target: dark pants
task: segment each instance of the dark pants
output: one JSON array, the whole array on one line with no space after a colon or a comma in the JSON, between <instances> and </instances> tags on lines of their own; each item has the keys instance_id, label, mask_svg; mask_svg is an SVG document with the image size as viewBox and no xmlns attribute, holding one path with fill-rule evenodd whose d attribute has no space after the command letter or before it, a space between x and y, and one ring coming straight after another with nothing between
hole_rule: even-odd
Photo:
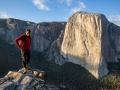
<instances>
[{"instance_id":1,"label":"dark pants","mask_svg":"<svg viewBox=\"0 0 120 90\"><path fill-rule=\"evenodd\" d=\"M26 67L26 64L28 64L30 59L30 49L29 51L21 50L22 63L23 67Z\"/></svg>"}]
</instances>

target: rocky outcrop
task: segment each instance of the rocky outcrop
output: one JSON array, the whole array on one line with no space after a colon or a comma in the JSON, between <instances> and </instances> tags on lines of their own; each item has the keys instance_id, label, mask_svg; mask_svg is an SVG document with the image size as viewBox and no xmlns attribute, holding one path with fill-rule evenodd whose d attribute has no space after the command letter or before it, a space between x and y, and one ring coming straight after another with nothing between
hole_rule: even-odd
<instances>
[{"instance_id":1,"label":"rocky outcrop","mask_svg":"<svg viewBox=\"0 0 120 90\"><path fill-rule=\"evenodd\" d=\"M76 64L78 64L84 67L85 68L97 78L100 78L108 74L107 63L110 62L118 62L117 60L118 56L117 54L120 50L120 31L120 27L109 22L103 14L90 13L84 12L78 12L74 14L68 19L68 21L65 30L64 37L62 43L60 47L62 48L57 51L61 54L58 55L63 57L65 61L59 59L60 62L56 62L61 64L61 61L65 62L72 62ZM54 46L57 45L58 47L58 45L54 43L53 47L55 52L52 52L54 58L54 54L57 52ZM56 42L58 42L57 40Z\"/></svg>"},{"instance_id":2,"label":"rocky outcrop","mask_svg":"<svg viewBox=\"0 0 120 90\"><path fill-rule=\"evenodd\" d=\"M31 49L39 52L42 52L48 48L58 37L62 29L63 30L65 27L66 23L64 22L45 22L37 23L37 24L32 22L19 20L17 19L10 18L8 19L0 19L0 38L6 41L7 43L14 44L13 40L21 34L25 34L24 33L26 29L26 28L30 28L31 29L31 33L32 41Z\"/></svg>"},{"instance_id":3,"label":"rocky outcrop","mask_svg":"<svg viewBox=\"0 0 120 90\"><path fill-rule=\"evenodd\" d=\"M45 80L46 79L41 77L44 77L46 73L44 71L36 70L38 69L30 70L26 74L22 74L23 70L22 68L21 70L20 70L17 72L13 71L9 71L7 75L5 77L1 78L0 79L0 90L68 90L66 87L61 85L62 86L56 87L55 85L47 84Z\"/></svg>"}]
</instances>

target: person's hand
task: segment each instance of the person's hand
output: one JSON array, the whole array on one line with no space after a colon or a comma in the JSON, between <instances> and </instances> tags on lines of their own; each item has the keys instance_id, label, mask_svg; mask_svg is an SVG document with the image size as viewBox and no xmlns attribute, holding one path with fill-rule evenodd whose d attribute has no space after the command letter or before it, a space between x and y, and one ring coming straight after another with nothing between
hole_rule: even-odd
<instances>
[{"instance_id":1,"label":"person's hand","mask_svg":"<svg viewBox=\"0 0 120 90\"><path fill-rule=\"evenodd\" d=\"M23 50L23 48L21 47L18 48L21 50Z\"/></svg>"}]
</instances>

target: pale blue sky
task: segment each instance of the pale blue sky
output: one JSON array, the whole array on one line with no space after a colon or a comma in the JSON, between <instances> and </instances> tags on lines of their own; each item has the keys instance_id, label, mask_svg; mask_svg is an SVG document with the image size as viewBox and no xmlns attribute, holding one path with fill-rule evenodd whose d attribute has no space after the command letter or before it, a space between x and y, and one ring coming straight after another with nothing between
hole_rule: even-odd
<instances>
[{"instance_id":1,"label":"pale blue sky","mask_svg":"<svg viewBox=\"0 0 120 90\"><path fill-rule=\"evenodd\" d=\"M100 13L105 15L109 21L110 21L120 26L120 0L0 0L0 18L14 18L22 20L25 20L37 23L40 22L44 22L61 21L67 21L70 16L77 11L82 11L96 13Z\"/></svg>"}]
</instances>

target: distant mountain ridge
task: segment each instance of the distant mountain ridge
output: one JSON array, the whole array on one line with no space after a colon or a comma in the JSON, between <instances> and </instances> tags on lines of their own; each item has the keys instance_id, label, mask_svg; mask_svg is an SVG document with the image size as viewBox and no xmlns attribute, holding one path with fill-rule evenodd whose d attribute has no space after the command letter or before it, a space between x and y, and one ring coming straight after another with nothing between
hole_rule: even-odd
<instances>
[{"instance_id":1,"label":"distant mountain ridge","mask_svg":"<svg viewBox=\"0 0 120 90\"><path fill-rule=\"evenodd\" d=\"M26 28L30 28L31 30L32 44L31 48L32 47L31 49L39 52L42 52L48 48L52 43L52 42L56 40L61 32L61 30L63 30L65 28L66 22L45 22L37 23L37 24L32 22L24 21L16 19L10 18L8 19L0 19L0 38L6 41L7 43L14 44L13 40L21 34L24 34L26 29Z\"/></svg>"}]
</instances>

